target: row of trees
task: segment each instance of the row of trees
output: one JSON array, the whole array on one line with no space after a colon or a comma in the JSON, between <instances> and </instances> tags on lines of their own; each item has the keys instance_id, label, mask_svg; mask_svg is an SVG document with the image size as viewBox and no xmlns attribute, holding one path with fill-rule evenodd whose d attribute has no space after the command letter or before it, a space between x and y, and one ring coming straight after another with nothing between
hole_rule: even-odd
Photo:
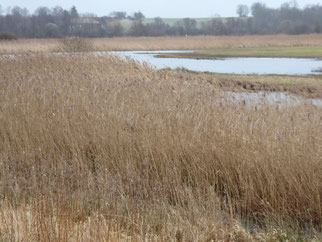
<instances>
[{"instance_id":1,"label":"row of trees","mask_svg":"<svg viewBox=\"0 0 322 242\"><path fill-rule=\"evenodd\" d=\"M296 1L292 1L283 4L277 9L269 8L264 4L259 2L252 5L251 9L253 20L252 31L257 34L268 34L279 33L294 34L317 33L322 33L322 6L318 5L310 5L303 9L299 9L298 5Z\"/></svg>"},{"instance_id":2,"label":"row of trees","mask_svg":"<svg viewBox=\"0 0 322 242\"><path fill-rule=\"evenodd\" d=\"M301 10L295 1L282 4L280 8L269 8L263 3L258 2L254 4L249 8L245 5L239 5L236 11L239 16L238 18L221 18L217 17L205 22L199 23L194 19L186 18L179 20L171 26L163 21L161 18L155 18L154 21L148 23L144 21L144 15L139 11L130 16L125 12L114 12L106 16L98 17L93 14L80 15L75 6L68 10L58 7L50 9L46 7L39 7L33 14L29 14L27 9L18 7L14 7L4 15L0 4L0 32L11 32L21 37L34 38L51 38L75 35L90 37L108 37L129 35L130 36L163 36L168 35L172 36L181 35L232 35L255 34L269 34L282 33L291 34L318 33L322 32L322 6L318 5L310 5ZM126 18L131 27L126 27L123 23ZM250 12L253 17L248 17Z\"/></svg>"}]
</instances>

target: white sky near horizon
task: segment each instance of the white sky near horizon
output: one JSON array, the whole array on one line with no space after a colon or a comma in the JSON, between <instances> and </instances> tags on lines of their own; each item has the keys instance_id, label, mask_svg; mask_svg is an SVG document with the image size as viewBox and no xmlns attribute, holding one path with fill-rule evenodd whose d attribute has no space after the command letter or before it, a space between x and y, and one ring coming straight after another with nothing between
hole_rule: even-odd
<instances>
[{"instance_id":1,"label":"white sky near horizon","mask_svg":"<svg viewBox=\"0 0 322 242\"><path fill-rule=\"evenodd\" d=\"M27 8L31 14L39 7L43 6L51 8L59 5L65 9L69 9L74 5L75 5L79 13L93 13L99 16L103 16L115 11L125 11L129 14L140 10L146 17L179 18L189 17L194 18L204 17L206 18L215 16L217 14L223 17L231 17L236 16L236 11L237 5L242 4L250 6L255 2L260 2L255 0L204 0L193 1L191 0L118 0L111 1L105 0L77 0L0 0L0 4L5 14L9 6L10 7L17 6ZM272 0L268 1L260 1L270 7L276 8L280 7L282 3L289 2L291 0ZM311 4L318 4L322 3L322 0L297 0L299 7L302 8Z\"/></svg>"}]
</instances>

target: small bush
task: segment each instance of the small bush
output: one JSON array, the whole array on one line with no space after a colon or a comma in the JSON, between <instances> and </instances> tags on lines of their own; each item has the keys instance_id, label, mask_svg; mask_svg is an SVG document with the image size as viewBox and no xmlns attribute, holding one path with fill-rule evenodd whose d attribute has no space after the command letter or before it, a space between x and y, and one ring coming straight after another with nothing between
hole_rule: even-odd
<instances>
[{"instance_id":1,"label":"small bush","mask_svg":"<svg viewBox=\"0 0 322 242\"><path fill-rule=\"evenodd\" d=\"M0 32L0 40L17 40L18 38L16 35L10 32Z\"/></svg>"},{"instance_id":2,"label":"small bush","mask_svg":"<svg viewBox=\"0 0 322 242\"><path fill-rule=\"evenodd\" d=\"M91 51L93 50L93 46L91 41L89 39L78 37L69 37L61 39L61 51L66 52L84 52Z\"/></svg>"}]
</instances>

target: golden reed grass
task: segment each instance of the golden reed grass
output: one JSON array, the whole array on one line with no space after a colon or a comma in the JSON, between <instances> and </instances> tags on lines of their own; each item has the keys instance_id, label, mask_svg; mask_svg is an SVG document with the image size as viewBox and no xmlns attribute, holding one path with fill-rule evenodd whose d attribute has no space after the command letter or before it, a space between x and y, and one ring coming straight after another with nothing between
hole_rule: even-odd
<instances>
[{"instance_id":1,"label":"golden reed grass","mask_svg":"<svg viewBox=\"0 0 322 242\"><path fill-rule=\"evenodd\" d=\"M179 73L166 70L159 71L111 56L75 55L56 56L27 56L0 60L0 240L9 241L234 241L321 239L322 209L322 108L306 104L286 106L271 105L263 101L256 105L246 101L233 101L222 92L215 83L208 82L202 74L197 77L192 74L190 80L178 78Z\"/></svg>"},{"instance_id":2,"label":"golden reed grass","mask_svg":"<svg viewBox=\"0 0 322 242\"><path fill-rule=\"evenodd\" d=\"M103 38L98 38L92 39L93 45L93 50L100 51L134 50L190 50L216 48L233 48L256 47L289 46L321 46L322 40L322 34L311 34L309 35L264 35L259 36L255 35L249 36L200 36L178 37L141 37ZM54 39L23 39L16 41L0 41L0 53L14 53L37 52L55 52L60 51L60 40Z\"/></svg>"}]
</instances>

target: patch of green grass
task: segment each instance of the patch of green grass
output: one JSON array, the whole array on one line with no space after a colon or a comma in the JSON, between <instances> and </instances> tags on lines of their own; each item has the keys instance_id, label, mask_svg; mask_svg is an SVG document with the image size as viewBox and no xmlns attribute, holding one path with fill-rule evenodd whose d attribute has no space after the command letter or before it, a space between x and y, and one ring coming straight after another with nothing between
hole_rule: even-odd
<instances>
[{"instance_id":1,"label":"patch of green grass","mask_svg":"<svg viewBox=\"0 0 322 242\"><path fill-rule=\"evenodd\" d=\"M187 58L206 59L211 59L229 57L279 57L302 58L318 58L322 57L322 46L303 46L299 47L271 47L249 48L223 48L202 50L190 53L180 53L160 55L159 57Z\"/></svg>"},{"instance_id":2,"label":"patch of green grass","mask_svg":"<svg viewBox=\"0 0 322 242\"><path fill-rule=\"evenodd\" d=\"M322 87L322 75L309 75L303 76L281 75L277 75L271 74L267 75L245 74L233 74L219 73L201 72L191 71L187 69L183 68L177 68L176 71L180 72L184 72L196 75L207 76L211 80L218 80L218 79L229 82L232 80L236 81L245 82L268 84L280 85L286 87L294 86L303 87Z\"/></svg>"},{"instance_id":3,"label":"patch of green grass","mask_svg":"<svg viewBox=\"0 0 322 242\"><path fill-rule=\"evenodd\" d=\"M259 82L265 84L274 84L286 86L296 86L294 85L303 86L309 86L313 87L322 86L322 76L318 75L299 76L279 75L253 75L231 74L225 74L215 73L217 74L212 74L217 78L229 80L236 80L254 82Z\"/></svg>"}]
</instances>

